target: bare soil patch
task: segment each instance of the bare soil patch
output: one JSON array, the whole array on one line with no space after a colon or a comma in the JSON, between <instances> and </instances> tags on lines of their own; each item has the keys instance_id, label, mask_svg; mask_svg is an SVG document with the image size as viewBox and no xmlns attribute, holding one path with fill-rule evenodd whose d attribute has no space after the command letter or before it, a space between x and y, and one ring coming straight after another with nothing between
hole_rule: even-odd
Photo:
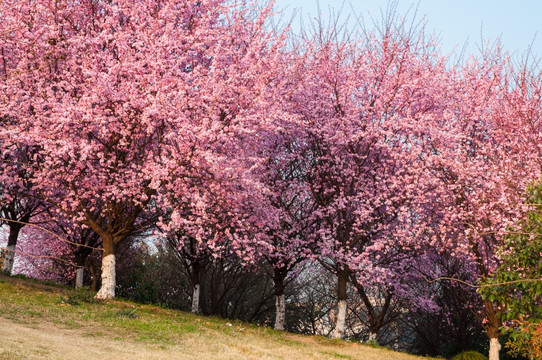
<instances>
[{"instance_id":1,"label":"bare soil patch","mask_svg":"<svg viewBox=\"0 0 542 360\"><path fill-rule=\"evenodd\" d=\"M123 338L115 339L99 336L97 337L83 330L61 329L54 324L44 324L34 325L18 324L0 317L0 359L4 360L27 359L71 359L75 360L102 359L108 359L112 360L121 359L188 359L173 349L162 349L163 346L133 342Z\"/></svg>"}]
</instances>

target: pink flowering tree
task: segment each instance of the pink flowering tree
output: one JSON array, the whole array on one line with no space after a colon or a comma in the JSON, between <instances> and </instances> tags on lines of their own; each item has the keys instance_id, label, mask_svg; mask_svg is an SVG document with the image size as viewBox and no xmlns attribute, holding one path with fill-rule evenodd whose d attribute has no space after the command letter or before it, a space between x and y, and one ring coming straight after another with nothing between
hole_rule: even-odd
<instances>
[{"instance_id":1,"label":"pink flowering tree","mask_svg":"<svg viewBox=\"0 0 542 360\"><path fill-rule=\"evenodd\" d=\"M82 269L94 267L94 259L101 255L101 239L89 227L74 226L72 218L55 216L47 211L44 211L33 218L33 222L21 229L21 239L18 251L19 255L15 271L37 279L51 280L66 284L75 282L76 287L82 287L84 273ZM99 280L100 273L91 269L94 290L95 286L95 281Z\"/></svg>"},{"instance_id":2,"label":"pink flowering tree","mask_svg":"<svg viewBox=\"0 0 542 360\"><path fill-rule=\"evenodd\" d=\"M36 279L47 281L53 281L62 284L69 284L75 277L75 273L73 263L69 257L69 250L64 247L65 242L59 242L55 235L49 233L32 226L25 226L21 231L17 247L18 255L14 268L14 272L20 274Z\"/></svg>"},{"instance_id":3,"label":"pink flowering tree","mask_svg":"<svg viewBox=\"0 0 542 360\"><path fill-rule=\"evenodd\" d=\"M307 46L307 74L304 90L297 98L300 116L305 119L314 164L307 178L312 197L318 206L314 214L316 221L321 225L318 231L319 255L323 265L338 277L338 306L334 337L343 337L345 329L347 284L352 274L375 277L386 281L392 277L388 269L380 268L373 260L390 255L402 244L411 244L423 230L422 217L425 191L430 185L418 158L424 139L423 134L429 121L438 116L441 111L436 95L442 87L438 80L444 70L443 61L434 55L431 43L424 38L423 33L405 29L404 23L391 21L378 32L368 33L354 39L351 35L345 42L335 30L320 30Z\"/></svg>"},{"instance_id":4,"label":"pink flowering tree","mask_svg":"<svg viewBox=\"0 0 542 360\"><path fill-rule=\"evenodd\" d=\"M255 260L268 267L268 272L274 283L276 316L274 326L275 330L285 330L286 319L285 286L294 279L301 264L313 256L315 226L312 214L316 207L305 181L310 162L310 153L302 133L295 122L286 125L284 130L265 134L263 144L260 145L260 158L265 159L259 166L253 169L253 174L259 185L244 202L243 212L250 214L248 221L253 226L249 229L253 234L253 241L244 244L244 248L253 246L259 255Z\"/></svg>"},{"instance_id":5,"label":"pink flowering tree","mask_svg":"<svg viewBox=\"0 0 542 360\"><path fill-rule=\"evenodd\" d=\"M472 59L454 69L450 90L446 99L446 109L440 122L436 124L431 146L426 148L424 159L431 172L440 183L437 196L445 214L440 222L443 238L432 240L433 247L440 242L446 247L453 248L451 255L463 259L472 270L473 280L487 279L497 267L500 261L496 250L502 246L504 237L510 227L523 217L525 210L525 189L527 184L540 175L539 157L528 151L526 145L535 143L539 135L527 126L526 120L532 118L519 115L524 98L517 95L507 60L498 50L485 53L478 59ZM502 306L487 298L480 302L484 307L474 310L490 340L490 360L498 360L500 347L499 341Z\"/></svg>"},{"instance_id":6,"label":"pink flowering tree","mask_svg":"<svg viewBox=\"0 0 542 360\"><path fill-rule=\"evenodd\" d=\"M33 183L31 180L31 172L26 165L30 162L36 151L33 147L22 144L11 144L2 142L1 147L2 160L0 163L0 224L7 226L9 230L9 234L8 238L2 266L2 271L8 274L12 273L15 257L17 250L16 248L20 232L24 226L31 222L35 222L35 217L44 212L46 208L42 202L35 198ZM2 123L8 127L12 122L6 118Z\"/></svg>"},{"instance_id":7,"label":"pink flowering tree","mask_svg":"<svg viewBox=\"0 0 542 360\"><path fill-rule=\"evenodd\" d=\"M245 121L258 122L262 111L258 95L265 92L268 69L272 69L273 55L279 45L273 31L265 30L269 9L259 9L243 4L229 5L219 0L180 3L172 1L119 1L112 2L94 1L52 3L48 1L22 1L15 4L1 3L0 44L3 64L1 78L0 113L18 121L2 131L2 141L39 147L40 165L31 176L41 197L57 209L97 233L103 241L102 286L96 298L107 299L115 296L115 248L132 234L151 226L155 219L151 214L164 206L165 192L173 192L181 197L186 195L181 179L191 176L193 169L203 166L223 164L223 152L219 151Z\"/></svg>"},{"instance_id":8,"label":"pink flowering tree","mask_svg":"<svg viewBox=\"0 0 542 360\"><path fill-rule=\"evenodd\" d=\"M60 273L68 274L67 278L75 280L75 287L78 288L84 286L85 268L92 279L91 288L96 289L96 284L100 277L100 272L96 270L95 261L101 257L102 244L100 236L88 226L82 226L73 223L73 219L69 217L58 214L55 216L49 213L47 217L48 221L35 231L48 232L49 248L57 248L57 253L51 260L56 266Z\"/></svg>"},{"instance_id":9,"label":"pink flowering tree","mask_svg":"<svg viewBox=\"0 0 542 360\"><path fill-rule=\"evenodd\" d=\"M188 275L192 286L192 301L191 312L200 313L201 283L210 263L216 259L225 257L233 253L232 242L239 242L239 229L243 228L237 216L236 206L237 192L232 188L227 187L224 183L220 184L216 177L200 171L198 176L190 179L191 186L185 181L184 187L190 186L191 190L187 192L188 195L182 198L172 198L168 201L170 205L174 205L170 213L161 218L159 225L161 235L165 240Z\"/></svg>"}]
</instances>

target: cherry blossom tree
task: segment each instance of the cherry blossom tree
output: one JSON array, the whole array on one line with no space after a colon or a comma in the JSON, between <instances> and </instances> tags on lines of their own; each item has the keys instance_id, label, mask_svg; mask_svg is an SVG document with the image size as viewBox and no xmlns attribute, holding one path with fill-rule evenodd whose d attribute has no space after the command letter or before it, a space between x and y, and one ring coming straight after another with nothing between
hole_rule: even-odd
<instances>
[{"instance_id":1,"label":"cherry blossom tree","mask_svg":"<svg viewBox=\"0 0 542 360\"><path fill-rule=\"evenodd\" d=\"M320 30L307 46L307 77L303 92L299 96L300 116L306 120L314 165L307 179L314 200L318 207L314 214L319 224L319 255L324 265L338 276L338 313L333 337L343 337L346 312L347 281L353 273L373 273L375 277L386 277L390 274L380 270L371 261L401 243L413 242L417 233L423 232L423 223L414 219L423 212L424 192L429 186L418 157L424 139L422 135L428 123L442 112L434 94L442 87L437 80L445 70L444 61L435 55L432 43L425 38L422 30L407 29L404 23L390 19L382 28L380 33L364 33L361 37L348 36L344 41L332 26L330 31Z\"/></svg>"},{"instance_id":2,"label":"cherry blossom tree","mask_svg":"<svg viewBox=\"0 0 542 360\"><path fill-rule=\"evenodd\" d=\"M534 165L536 157L526 151L525 144L533 144L533 132L525 132L525 118L518 115L517 107L522 103L521 97L513 96L517 91L510 75L509 61L497 49L482 54L481 58L472 58L454 69L453 80L445 102L445 111L440 123L435 127L431 146L426 148L427 152L424 159L430 170L440 182L437 195L442 206L448 209L440 224L443 230L447 228L454 237L449 237L443 242L454 247L453 256L462 257L464 262L471 263L475 279L487 279L500 263L496 250L502 245L507 229L518 221L526 210L524 189L528 183L539 176L540 168ZM498 338L500 334L502 308L496 303L484 298L482 307L476 313L490 340L490 360L499 359L500 344ZM431 245L436 246L437 242L433 241ZM441 235L447 236L444 230Z\"/></svg>"},{"instance_id":3,"label":"cherry blossom tree","mask_svg":"<svg viewBox=\"0 0 542 360\"><path fill-rule=\"evenodd\" d=\"M34 197L33 188L33 184L31 180L31 173L25 166L36 150L23 144L10 147L8 146L2 149L2 161L0 164L1 178L0 187L1 196L0 201L0 223L9 228L9 234L2 269L6 274L12 274L16 251L16 247L21 229L31 221L35 222L34 218L46 210L44 204ZM7 119L4 124L10 123Z\"/></svg>"},{"instance_id":4,"label":"cherry blossom tree","mask_svg":"<svg viewBox=\"0 0 542 360\"><path fill-rule=\"evenodd\" d=\"M244 211L248 213L253 213L252 220L255 239L260 240L254 244L263 263L269 266L269 276L273 279L275 294L275 306L276 314L274 326L275 330L284 330L286 319L285 286L294 278L296 268L313 256L315 225L312 216L315 206L305 182L306 171L310 162L310 156L302 135L294 129L266 135L264 145L260 147L267 157L266 161L257 168L257 177L261 185L258 194L252 193Z\"/></svg>"},{"instance_id":5,"label":"cherry blossom tree","mask_svg":"<svg viewBox=\"0 0 542 360\"><path fill-rule=\"evenodd\" d=\"M336 19L328 28L319 23L293 47L285 47L287 33L269 27L273 7L223 0L180 2L169 0L89 0L75 1L26 0L0 3L0 214L10 231L4 269L10 272L21 226L36 219L50 221L46 228L70 241L62 243L41 233L31 243L49 244L46 253L82 267L92 248L102 246L102 286L96 298L114 298L117 249L131 238L157 228L173 245L191 275L193 312L199 311L201 273L211 259L230 256L233 264L254 265L263 259L274 283L276 302L275 329L285 329L285 286L301 262L315 259L337 278L337 307L333 338L344 337L349 282L353 282L368 314L369 339L375 339L395 302L405 301L430 308L432 302L407 287L422 279L411 271L436 278L445 274L438 257L456 259L471 275L470 281L487 281L502 262L497 251L504 246L507 233L529 210L524 189L542 174L542 78L534 67L515 67L497 48L454 65L438 53L434 41L424 33L423 24L410 26L391 14L374 31L344 32ZM487 296L472 309L490 338L490 360L498 360L503 308ZM380 295L384 301L379 308L373 301Z\"/></svg>"},{"instance_id":6,"label":"cherry blossom tree","mask_svg":"<svg viewBox=\"0 0 542 360\"><path fill-rule=\"evenodd\" d=\"M57 253L51 260L59 270L69 275L70 279L75 272L75 287L79 288L83 286L85 275L85 269L90 269L93 285L97 282L100 275L93 267L93 259L101 255L102 244L101 239L97 233L88 226L78 226L78 224L74 224L72 218L64 216L48 214L48 221L35 231L45 231L49 233L49 245L52 249L54 243L56 243ZM95 285L90 287L96 288Z\"/></svg>"},{"instance_id":7,"label":"cherry blossom tree","mask_svg":"<svg viewBox=\"0 0 542 360\"><path fill-rule=\"evenodd\" d=\"M74 264L68 256L69 250L64 247L65 242L59 242L57 237L52 234L41 230L33 226L25 226L21 231L18 243L18 256L17 261L14 267L14 272L36 279L47 281L51 281L66 285L73 281L75 277Z\"/></svg>"},{"instance_id":8,"label":"cherry blossom tree","mask_svg":"<svg viewBox=\"0 0 542 360\"><path fill-rule=\"evenodd\" d=\"M145 231L155 220L151 213L160 209L167 191L181 197L186 195L182 182L201 166L218 167L224 163L224 151L214 151L223 148L237 129L247 129L242 122L259 123L263 109L258 96L264 92L276 51L282 45L265 25L271 8L257 8L242 3L231 5L219 0L180 3L172 1L114 1L52 2L39 0L0 5L2 19L0 44L3 56L0 104L0 113L18 121L2 131L3 142L15 144L21 143L39 147L40 163L32 176L41 197L56 208L97 233L103 242L102 286L96 298L107 299L115 296L115 248L135 232Z\"/></svg>"},{"instance_id":9,"label":"cherry blossom tree","mask_svg":"<svg viewBox=\"0 0 542 360\"><path fill-rule=\"evenodd\" d=\"M188 197L170 199L168 203L174 206L169 214L160 221L161 232L171 250L188 275L192 286L192 302L191 311L195 313L200 313L201 282L210 263L215 259L225 257L233 252L232 243L236 238L236 233L240 227L235 207L237 196L235 190L219 183L218 179L211 174L207 174L200 172L198 176L191 179L191 190Z\"/></svg>"}]
</instances>

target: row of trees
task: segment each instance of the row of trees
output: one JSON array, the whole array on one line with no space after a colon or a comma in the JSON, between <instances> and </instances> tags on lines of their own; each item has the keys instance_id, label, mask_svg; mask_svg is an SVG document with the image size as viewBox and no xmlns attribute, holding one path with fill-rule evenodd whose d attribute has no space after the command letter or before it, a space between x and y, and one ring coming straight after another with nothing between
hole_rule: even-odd
<instances>
[{"instance_id":1,"label":"row of trees","mask_svg":"<svg viewBox=\"0 0 542 360\"><path fill-rule=\"evenodd\" d=\"M376 339L394 303L409 303L408 311L443 309L423 284L441 278L462 276L461 280L473 284L491 278L504 259L499 251L509 242L507 236L529 211L527 187L540 178L542 166L541 77L537 68L527 61L515 66L497 47L457 63L440 54L434 39L424 33L423 26L409 25L391 14L374 30L345 31L338 22L317 23L298 36L271 26L273 7L212 0L182 3L167 0L109 1L98 0L70 1L34 0L0 4L0 121L2 220L10 231L3 268L10 273L20 232L25 224L32 223L34 258L52 257L64 263L65 276L74 276L73 268L92 268L94 281L102 277L97 299L115 298L118 250L129 249L134 238L159 239L174 248L188 272L192 290L192 312L200 309L201 280L209 264L234 257L241 267L262 264L274 287L277 329L285 329L285 287L314 263L335 277L337 305L332 337L344 338L348 315L348 293L354 288L366 310L369 339ZM466 303L490 339L490 360L499 358L499 337L507 309L496 296L472 297ZM540 306L540 290L535 291L531 306ZM383 298L382 306L375 306L376 298Z\"/></svg>"}]
</instances>

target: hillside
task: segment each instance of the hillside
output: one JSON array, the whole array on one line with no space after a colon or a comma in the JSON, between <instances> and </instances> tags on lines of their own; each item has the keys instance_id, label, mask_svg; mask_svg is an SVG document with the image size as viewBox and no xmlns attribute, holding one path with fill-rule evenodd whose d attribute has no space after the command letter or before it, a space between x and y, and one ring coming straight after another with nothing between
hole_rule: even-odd
<instances>
[{"instance_id":1,"label":"hillside","mask_svg":"<svg viewBox=\"0 0 542 360\"><path fill-rule=\"evenodd\" d=\"M0 275L0 360L27 359L295 359L316 359L413 360L422 358L392 351L344 341L334 341L323 337L307 336L279 332L255 325L202 316L146 305L123 301L113 301L105 303L92 302L92 294Z\"/></svg>"}]
</instances>

